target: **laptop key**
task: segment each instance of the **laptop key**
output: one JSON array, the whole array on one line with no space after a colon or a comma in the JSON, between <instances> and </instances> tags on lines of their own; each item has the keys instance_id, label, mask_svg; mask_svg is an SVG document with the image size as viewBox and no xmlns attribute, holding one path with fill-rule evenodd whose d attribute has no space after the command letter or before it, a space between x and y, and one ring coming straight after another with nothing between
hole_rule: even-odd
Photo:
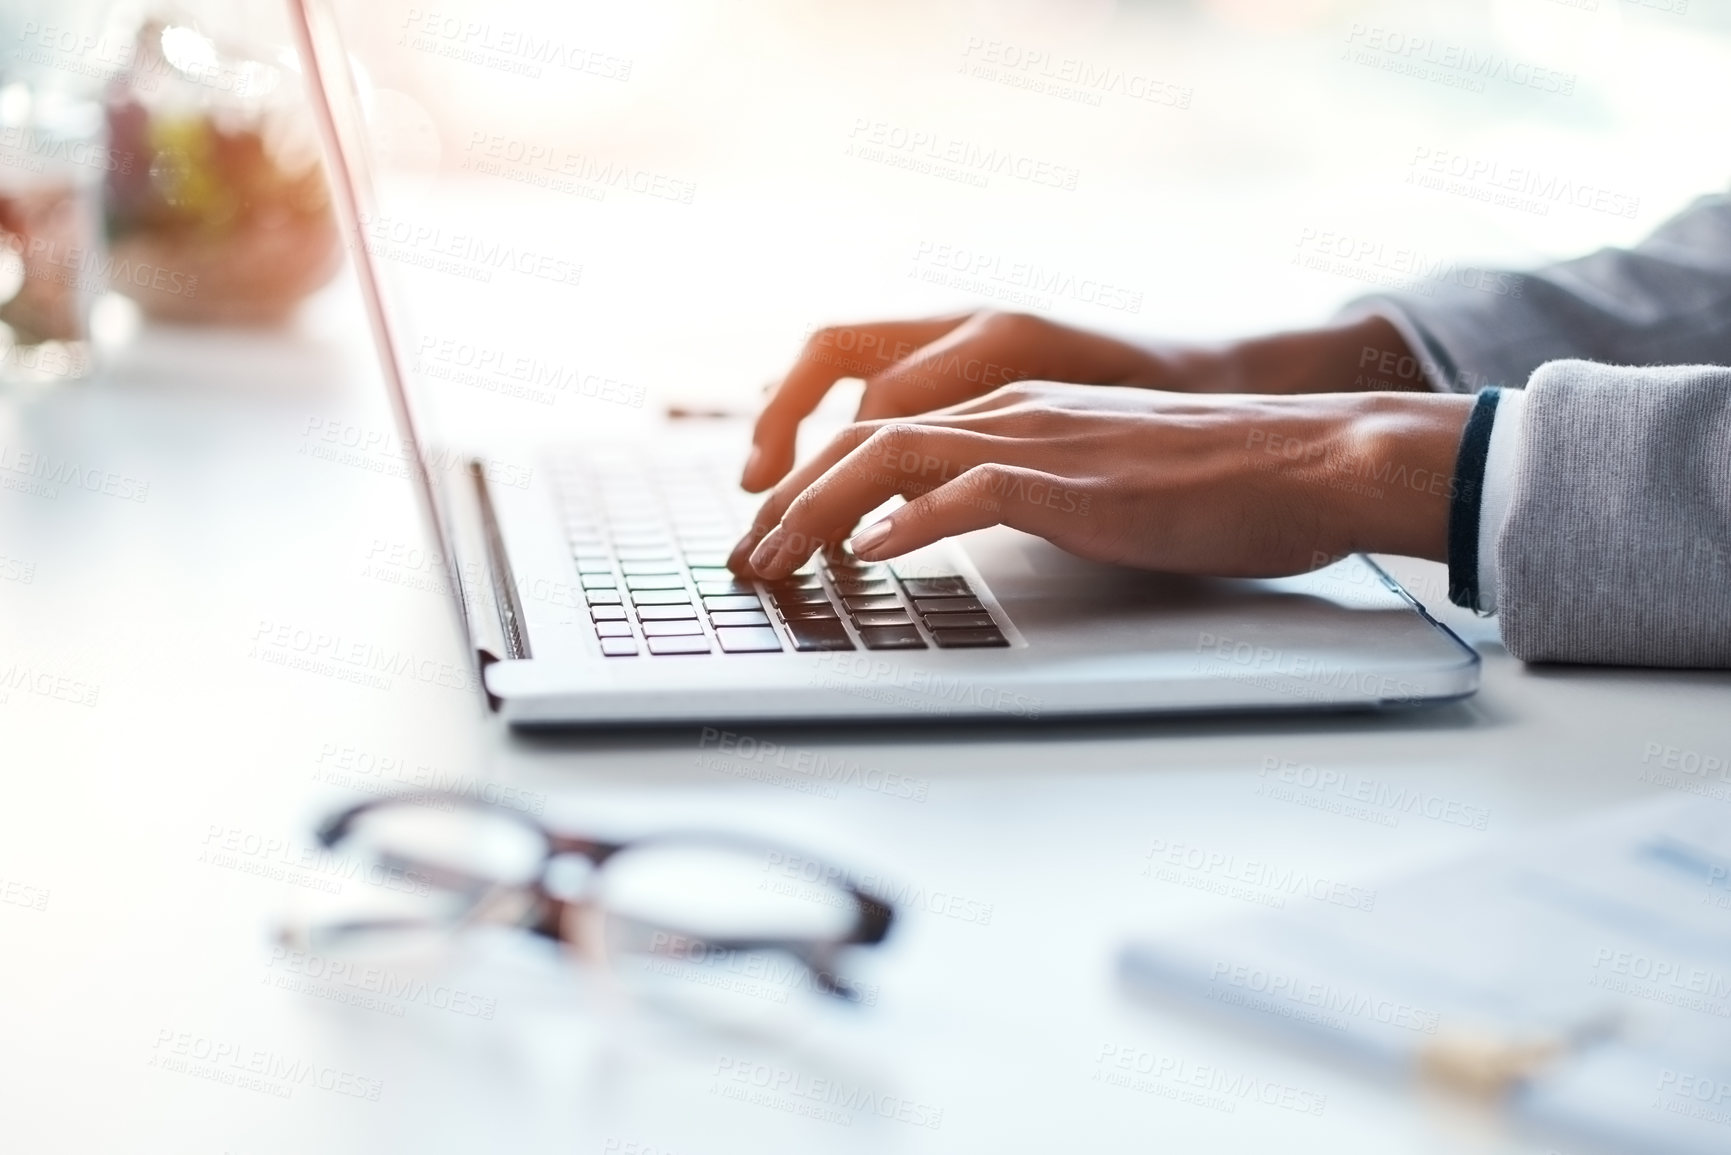
<instances>
[{"instance_id":1,"label":"laptop key","mask_svg":"<svg viewBox=\"0 0 1731 1155\"><path fill-rule=\"evenodd\" d=\"M825 601L820 603L786 605L778 603L777 607L782 617L789 622L800 620L838 620L839 614L835 606Z\"/></svg>"},{"instance_id":2,"label":"laptop key","mask_svg":"<svg viewBox=\"0 0 1731 1155\"><path fill-rule=\"evenodd\" d=\"M933 577L906 578L902 579L902 586L909 596L917 598L949 597L953 596L972 597L973 593L966 580L959 576L931 576Z\"/></svg>"},{"instance_id":3,"label":"laptop key","mask_svg":"<svg viewBox=\"0 0 1731 1155\"><path fill-rule=\"evenodd\" d=\"M628 656L635 656L640 652L635 638L619 637L601 638L601 648L604 655L609 657Z\"/></svg>"},{"instance_id":4,"label":"laptop key","mask_svg":"<svg viewBox=\"0 0 1731 1155\"><path fill-rule=\"evenodd\" d=\"M839 577L832 580L837 593L845 597L893 594L894 588L891 582L885 579L863 580Z\"/></svg>"},{"instance_id":5,"label":"laptop key","mask_svg":"<svg viewBox=\"0 0 1731 1155\"><path fill-rule=\"evenodd\" d=\"M688 551L685 555L686 564L693 568L725 568L728 555L724 552L708 552Z\"/></svg>"},{"instance_id":6,"label":"laptop key","mask_svg":"<svg viewBox=\"0 0 1731 1155\"><path fill-rule=\"evenodd\" d=\"M772 591L806 589L821 589L821 582L815 573L808 574L796 574L788 577L765 583Z\"/></svg>"},{"instance_id":7,"label":"laptop key","mask_svg":"<svg viewBox=\"0 0 1731 1155\"><path fill-rule=\"evenodd\" d=\"M628 576L647 575L672 574L680 572L680 566L671 559L660 561L621 561L620 566L621 572Z\"/></svg>"},{"instance_id":8,"label":"laptop key","mask_svg":"<svg viewBox=\"0 0 1731 1155\"><path fill-rule=\"evenodd\" d=\"M926 649L926 643L914 626L910 624L903 626L864 627L860 629L860 635L867 649L876 650Z\"/></svg>"},{"instance_id":9,"label":"laptop key","mask_svg":"<svg viewBox=\"0 0 1731 1155\"><path fill-rule=\"evenodd\" d=\"M772 598L779 607L789 607L803 605L830 605L830 596L822 588L772 591Z\"/></svg>"},{"instance_id":10,"label":"laptop key","mask_svg":"<svg viewBox=\"0 0 1731 1155\"><path fill-rule=\"evenodd\" d=\"M968 648L1005 647L1009 645L1007 640L994 626L989 628L933 629L933 636L939 648Z\"/></svg>"},{"instance_id":11,"label":"laptop key","mask_svg":"<svg viewBox=\"0 0 1731 1155\"><path fill-rule=\"evenodd\" d=\"M965 612L972 613L984 613L986 608L974 597L944 597L942 598L914 598L915 607L922 616L937 613Z\"/></svg>"},{"instance_id":12,"label":"laptop key","mask_svg":"<svg viewBox=\"0 0 1731 1155\"><path fill-rule=\"evenodd\" d=\"M943 629L996 628L995 620L987 613L930 613L923 616L927 626L934 631Z\"/></svg>"},{"instance_id":13,"label":"laptop key","mask_svg":"<svg viewBox=\"0 0 1731 1155\"><path fill-rule=\"evenodd\" d=\"M691 601L691 594L683 588L675 589L637 590L632 592L632 601L639 606L654 605L686 604Z\"/></svg>"},{"instance_id":14,"label":"laptop key","mask_svg":"<svg viewBox=\"0 0 1731 1155\"><path fill-rule=\"evenodd\" d=\"M643 622L688 619L694 619L698 616L696 608L688 604L679 605L647 605L637 607L637 618Z\"/></svg>"},{"instance_id":15,"label":"laptop key","mask_svg":"<svg viewBox=\"0 0 1731 1155\"><path fill-rule=\"evenodd\" d=\"M803 652L853 650L855 645L838 618L831 617L826 619L790 620L786 623L788 632L793 640L795 649Z\"/></svg>"},{"instance_id":16,"label":"laptop key","mask_svg":"<svg viewBox=\"0 0 1731 1155\"><path fill-rule=\"evenodd\" d=\"M601 573L583 573L581 577L581 584L584 589L616 588L617 580L611 572Z\"/></svg>"},{"instance_id":17,"label":"laptop key","mask_svg":"<svg viewBox=\"0 0 1731 1155\"><path fill-rule=\"evenodd\" d=\"M633 591L646 590L685 589L683 575L675 574L662 574L660 575L632 575L625 579L626 586Z\"/></svg>"},{"instance_id":18,"label":"laptop key","mask_svg":"<svg viewBox=\"0 0 1731 1155\"><path fill-rule=\"evenodd\" d=\"M885 611L868 611L852 615L855 626L868 627L911 625L912 621L907 611L898 609Z\"/></svg>"},{"instance_id":19,"label":"laptop key","mask_svg":"<svg viewBox=\"0 0 1731 1155\"><path fill-rule=\"evenodd\" d=\"M870 564L853 561L846 563L830 563L827 568L833 578L865 581L872 580L888 580L892 574L888 567L880 564Z\"/></svg>"},{"instance_id":20,"label":"laptop key","mask_svg":"<svg viewBox=\"0 0 1731 1155\"><path fill-rule=\"evenodd\" d=\"M591 607L591 617L595 622L608 621L621 621L626 619L626 611L622 606L610 605Z\"/></svg>"},{"instance_id":21,"label":"laptop key","mask_svg":"<svg viewBox=\"0 0 1731 1155\"><path fill-rule=\"evenodd\" d=\"M771 652L781 651L781 643L774 630L766 626L752 627L717 628L716 634L723 650L728 653Z\"/></svg>"},{"instance_id":22,"label":"laptop key","mask_svg":"<svg viewBox=\"0 0 1731 1155\"><path fill-rule=\"evenodd\" d=\"M903 608L899 599L892 595L867 595L867 596L843 597L844 604L850 612L891 610Z\"/></svg>"},{"instance_id":23,"label":"laptop key","mask_svg":"<svg viewBox=\"0 0 1731 1155\"><path fill-rule=\"evenodd\" d=\"M766 626L770 623L767 615L760 611L718 611L710 614L710 622L717 627L733 627Z\"/></svg>"},{"instance_id":24,"label":"laptop key","mask_svg":"<svg viewBox=\"0 0 1731 1155\"><path fill-rule=\"evenodd\" d=\"M696 636L704 633L701 623L695 619L683 620L647 621L642 624L643 631L646 637Z\"/></svg>"},{"instance_id":25,"label":"laptop key","mask_svg":"<svg viewBox=\"0 0 1731 1155\"><path fill-rule=\"evenodd\" d=\"M580 574L611 574L613 570L613 562L610 557L597 554L578 554L573 557Z\"/></svg>"},{"instance_id":26,"label":"laptop key","mask_svg":"<svg viewBox=\"0 0 1731 1155\"><path fill-rule=\"evenodd\" d=\"M754 595L740 595L736 596L710 596L703 599L705 608L711 612L722 611L758 610L762 608L760 599Z\"/></svg>"},{"instance_id":27,"label":"laptop key","mask_svg":"<svg viewBox=\"0 0 1731 1155\"><path fill-rule=\"evenodd\" d=\"M723 581L699 581L697 585L698 593L704 596L755 595L755 589L750 582L737 579Z\"/></svg>"},{"instance_id":28,"label":"laptop key","mask_svg":"<svg viewBox=\"0 0 1731 1155\"><path fill-rule=\"evenodd\" d=\"M678 655L707 654L711 652L710 640L704 635L691 635L693 636L652 637L646 641L650 653L657 656Z\"/></svg>"},{"instance_id":29,"label":"laptop key","mask_svg":"<svg viewBox=\"0 0 1731 1155\"><path fill-rule=\"evenodd\" d=\"M597 635L602 638L628 638L633 636L633 632L629 623L624 621L605 621L594 623Z\"/></svg>"},{"instance_id":30,"label":"laptop key","mask_svg":"<svg viewBox=\"0 0 1731 1155\"><path fill-rule=\"evenodd\" d=\"M585 590L585 599L588 605L617 605L622 603L622 597L619 591L611 589Z\"/></svg>"}]
</instances>

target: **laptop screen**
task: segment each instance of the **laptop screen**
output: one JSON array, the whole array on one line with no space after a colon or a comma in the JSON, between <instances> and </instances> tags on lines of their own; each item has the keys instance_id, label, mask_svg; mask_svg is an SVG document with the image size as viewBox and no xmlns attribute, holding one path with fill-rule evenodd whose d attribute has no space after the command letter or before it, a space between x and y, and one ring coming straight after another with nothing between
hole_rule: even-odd
<instances>
[{"instance_id":1,"label":"laptop screen","mask_svg":"<svg viewBox=\"0 0 1731 1155\"><path fill-rule=\"evenodd\" d=\"M413 481L427 533L445 561L447 582L466 637L475 638L466 612L473 601L460 583L463 569L453 552L441 494L452 474L461 471L461 462L432 452L427 436L433 404L410 375L406 317L392 310L399 297L387 289L391 274L367 239L382 213L367 115L368 105L378 109L378 95L363 88L328 0L290 0L290 18L314 116L323 139L328 178L387 391L397 438L394 443L377 430L356 430L355 450L394 459Z\"/></svg>"}]
</instances>

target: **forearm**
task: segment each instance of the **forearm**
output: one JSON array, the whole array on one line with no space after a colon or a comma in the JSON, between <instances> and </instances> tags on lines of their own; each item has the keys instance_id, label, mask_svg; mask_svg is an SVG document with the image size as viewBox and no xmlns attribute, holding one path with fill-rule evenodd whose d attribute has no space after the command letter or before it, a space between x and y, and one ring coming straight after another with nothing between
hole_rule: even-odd
<instances>
[{"instance_id":1,"label":"forearm","mask_svg":"<svg viewBox=\"0 0 1731 1155\"><path fill-rule=\"evenodd\" d=\"M1393 318L1412 340L1432 388L1474 393L1490 385L1520 388L1542 363L1576 357L1620 365L1731 363L1731 197L1705 197L1630 249L1607 249L1530 272L1506 273L1457 268L1422 294L1381 294L1353 303L1342 315L1353 319L1376 313Z\"/></svg>"},{"instance_id":2,"label":"forearm","mask_svg":"<svg viewBox=\"0 0 1731 1155\"><path fill-rule=\"evenodd\" d=\"M1488 386L1520 388L1539 365L1557 359L1580 358L1625 365L1731 363L1731 196L1705 197L1630 249L1607 249L1530 272L1513 273L1460 269L1422 294L1384 294L1354 302L1335 324L1170 354L1194 391L1280 394L1372 390L1477 392Z\"/></svg>"},{"instance_id":3,"label":"forearm","mask_svg":"<svg viewBox=\"0 0 1731 1155\"><path fill-rule=\"evenodd\" d=\"M1395 327L1381 316L1370 315L1347 322L1310 329L1257 336L1214 346L1157 350L1160 362L1175 371L1164 376L1154 373L1132 383L1159 388L1173 388L1173 375L1185 391L1204 393L1250 393L1276 395L1386 391L1430 392L1424 365Z\"/></svg>"},{"instance_id":4,"label":"forearm","mask_svg":"<svg viewBox=\"0 0 1731 1155\"><path fill-rule=\"evenodd\" d=\"M1336 393L1249 402L1255 415L1244 421L1244 479L1272 474L1295 512L1313 524L1309 558L1336 557L1355 552L1379 552L1443 561L1448 558L1448 529L1452 497L1456 492L1455 467L1463 429L1473 405L1473 398L1446 394Z\"/></svg>"}]
</instances>

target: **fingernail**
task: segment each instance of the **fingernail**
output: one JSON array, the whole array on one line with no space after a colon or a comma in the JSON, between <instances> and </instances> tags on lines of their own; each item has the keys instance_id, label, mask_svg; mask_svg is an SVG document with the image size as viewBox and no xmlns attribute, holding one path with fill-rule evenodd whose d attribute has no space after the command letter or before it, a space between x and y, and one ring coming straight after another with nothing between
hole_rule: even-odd
<instances>
[{"instance_id":1,"label":"fingernail","mask_svg":"<svg viewBox=\"0 0 1731 1155\"><path fill-rule=\"evenodd\" d=\"M766 573L766 565L780 553L783 535L777 530L772 532L761 541L750 555L749 562L752 568L761 574Z\"/></svg>"},{"instance_id":2,"label":"fingernail","mask_svg":"<svg viewBox=\"0 0 1731 1155\"><path fill-rule=\"evenodd\" d=\"M882 545L889 537L893 528L891 519L885 518L867 527L854 536L850 543L856 556L868 561L877 560L876 548Z\"/></svg>"}]
</instances>

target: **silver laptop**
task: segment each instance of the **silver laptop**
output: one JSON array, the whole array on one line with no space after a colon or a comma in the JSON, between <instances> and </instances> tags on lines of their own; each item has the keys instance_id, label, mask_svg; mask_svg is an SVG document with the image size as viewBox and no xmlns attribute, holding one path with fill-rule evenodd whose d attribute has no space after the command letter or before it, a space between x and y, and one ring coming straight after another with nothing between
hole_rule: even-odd
<instances>
[{"instance_id":1,"label":"silver laptop","mask_svg":"<svg viewBox=\"0 0 1731 1155\"><path fill-rule=\"evenodd\" d=\"M409 370L399 304L359 228L375 202L364 102L329 0L292 0L292 17L338 203L401 436L429 526L446 560L459 616L492 708L519 725L593 726L889 718L1047 719L1065 716L1368 709L1447 702L1473 693L1479 681L1479 658L1366 557L1352 557L1302 577L1274 580L1215 580L1162 575L1081 561L1033 537L1002 528L971 534L886 564L866 564L840 550L820 555L785 582L741 581L723 565L752 508L735 484L744 431L716 423L670 422L643 444L565 445L546 449L534 468L503 475L488 445L427 445L417 384Z\"/></svg>"}]
</instances>

